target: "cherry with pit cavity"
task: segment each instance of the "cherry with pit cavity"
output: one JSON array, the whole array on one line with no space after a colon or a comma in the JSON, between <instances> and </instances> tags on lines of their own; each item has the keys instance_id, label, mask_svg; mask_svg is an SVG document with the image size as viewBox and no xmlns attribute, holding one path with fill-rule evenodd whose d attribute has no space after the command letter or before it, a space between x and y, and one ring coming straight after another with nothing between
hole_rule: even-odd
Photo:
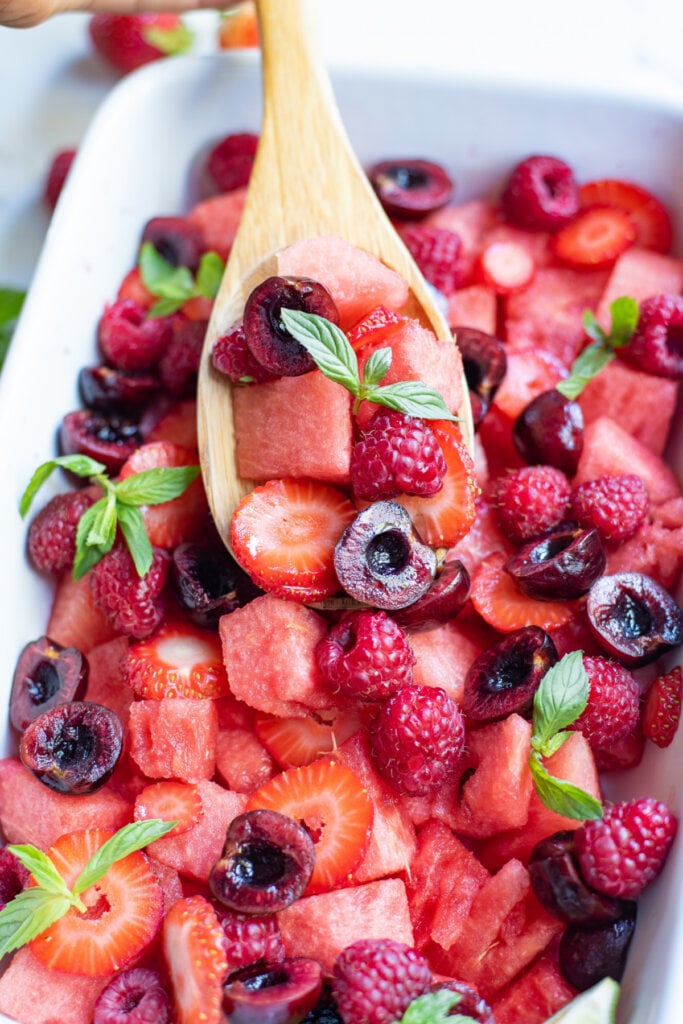
<instances>
[{"instance_id":1,"label":"cherry with pit cavity","mask_svg":"<svg viewBox=\"0 0 683 1024\"><path fill-rule=\"evenodd\" d=\"M307 277L269 277L254 289L247 300L244 312L243 327L249 349L258 362L271 373L280 376L299 376L316 368L315 362L303 346L291 335L282 322L281 313L283 309L302 311L319 315L334 323L339 324L339 315L332 296L322 284Z\"/></svg>"},{"instance_id":2,"label":"cherry with pit cavity","mask_svg":"<svg viewBox=\"0 0 683 1024\"><path fill-rule=\"evenodd\" d=\"M87 659L76 647L65 647L46 636L42 636L36 640L26 644L19 656L13 678L10 696L10 721L19 732L25 730L29 723L45 712L58 705L81 699L86 690L89 667Z\"/></svg>"}]
</instances>

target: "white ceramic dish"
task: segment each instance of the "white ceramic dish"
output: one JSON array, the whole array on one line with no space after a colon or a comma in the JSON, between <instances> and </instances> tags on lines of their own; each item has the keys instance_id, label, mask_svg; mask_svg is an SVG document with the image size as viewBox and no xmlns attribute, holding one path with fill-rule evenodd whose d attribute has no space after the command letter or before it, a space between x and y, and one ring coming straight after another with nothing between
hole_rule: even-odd
<instances>
[{"instance_id":1,"label":"white ceramic dish","mask_svg":"<svg viewBox=\"0 0 683 1024\"><path fill-rule=\"evenodd\" d=\"M0 512L3 576L1 618L5 632L0 650L0 704L5 704L18 650L45 629L51 593L48 583L27 569L24 553L25 530L17 511L19 497L34 467L52 455L56 427L64 413L77 407L77 369L94 358L94 326L105 301L111 300L122 276L132 264L141 227L150 215L181 212L193 198L187 170L206 143L230 131L257 130L260 118L259 70L253 56L219 56L169 60L126 79L104 104L85 141L50 228L47 241L0 386L0 434L4 439ZM579 179L615 175L639 180L656 191L675 213L679 252L683 241L683 197L679 185L683 153L683 105L672 98L600 95L574 87L551 89L456 78L372 77L345 72L334 77L335 89L352 141L363 162L390 155L427 156L447 164L458 183L459 201L493 191L513 163L531 152L551 152L572 162ZM678 965L683 955L683 843L678 842L661 879L644 898L619 1009L622 1024L681 1024L683 981ZM682 734L665 753L651 749L638 770L620 778L618 795L656 795L683 816L683 783L680 770ZM683 473L683 416L679 416L678 435L671 448ZM11 738L4 730L3 752L10 750Z\"/></svg>"}]
</instances>

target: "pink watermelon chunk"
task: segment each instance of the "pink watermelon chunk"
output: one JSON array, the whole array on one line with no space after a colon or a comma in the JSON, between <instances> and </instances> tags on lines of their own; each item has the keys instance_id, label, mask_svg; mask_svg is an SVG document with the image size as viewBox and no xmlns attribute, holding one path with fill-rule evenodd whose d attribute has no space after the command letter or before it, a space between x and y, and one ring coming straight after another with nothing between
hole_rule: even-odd
<instances>
[{"instance_id":1,"label":"pink watermelon chunk","mask_svg":"<svg viewBox=\"0 0 683 1024\"><path fill-rule=\"evenodd\" d=\"M285 276L305 276L322 283L330 292L338 308L341 328L346 331L377 305L399 312L408 300L408 286L402 277L379 261L376 257L335 236L320 236L296 242L277 255L278 274Z\"/></svg>"},{"instance_id":2,"label":"pink watermelon chunk","mask_svg":"<svg viewBox=\"0 0 683 1024\"><path fill-rule=\"evenodd\" d=\"M350 483L349 469L353 436L350 392L316 370L299 377L284 377L272 382L237 388L233 390L233 402L238 470L242 477L259 481L285 477L309 477L344 486Z\"/></svg>"},{"instance_id":3,"label":"pink watermelon chunk","mask_svg":"<svg viewBox=\"0 0 683 1024\"><path fill-rule=\"evenodd\" d=\"M287 956L292 957L311 957L320 961L324 973L330 975L336 957L346 946L361 938L387 938L413 946L414 940L404 883L399 878L380 880L350 888L345 888L301 898L277 915Z\"/></svg>"},{"instance_id":4,"label":"pink watermelon chunk","mask_svg":"<svg viewBox=\"0 0 683 1024\"><path fill-rule=\"evenodd\" d=\"M219 627L229 685L234 696L260 711L284 717L303 717L312 709L328 708L334 706L333 696L323 683L315 656L315 646L327 633L326 621L315 611L293 602L285 601L271 595L265 595L221 618Z\"/></svg>"},{"instance_id":5,"label":"pink watermelon chunk","mask_svg":"<svg viewBox=\"0 0 683 1024\"><path fill-rule=\"evenodd\" d=\"M471 664L485 646L481 637L457 620L452 620L446 623L434 624L429 628L406 630L417 661L413 668L415 682L421 685L441 687L458 703L462 703L465 678Z\"/></svg>"},{"instance_id":6,"label":"pink watermelon chunk","mask_svg":"<svg viewBox=\"0 0 683 1024\"><path fill-rule=\"evenodd\" d=\"M455 290L448 298L447 321L450 327L457 332L457 327L464 327L476 329L494 335L496 331L497 301L494 291L486 285L472 285Z\"/></svg>"},{"instance_id":7,"label":"pink watermelon chunk","mask_svg":"<svg viewBox=\"0 0 683 1024\"><path fill-rule=\"evenodd\" d=\"M275 763L251 729L238 727L219 730L216 745L216 771L228 788L237 792L248 794L273 777L277 770Z\"/></svg>"},{"instance_id":8,"label":"pink watermelon chunk","mask_svg":"<svg viewBox=\"0 0 683 1024\"><path fill-rule=\"evenodd\" d=\"M512 553L514 546L500 531L497 525L492 505L481 496L477 501L477 515L474 523L467 535L450 550L447 556L447 560L460 559L472 577L480 562L492 554L497 553L508 555Z\"/></svg>"},{"instance_id":9,"label":"pink watermelon chunk","mask_svg":"<svg viewBox=\"0 0 683 1024\"><path fill-rule=\"evenodd\" d=\"M648 520L631 539L622 544L613 551L609 551L606 572L610 574L629 571L642 573L655 579L668 589L673 588L683 568L683 496L671 499L652 509Z\"/></svg>"},{"instance_id":10,"label":"pink watermelon chunk","mask_svg":"<svg viewBox=\"0 0 683 1024\"><path fill-rule=\"evenodd\" d=\"M497 1024L545 1024L548 1018L558 1011L579 993L561 975L556 959L549 954L541 957L499 994L492 1004L492 1008Z\"/></svg>"},{"instance_id":11,"label":"pink watermelon chunk","mask_svg":"<svg viewBox=\"0 0 683 1024\"><path fill-rule=\"evenodd\" d=\"M217 712L211 700L180 698L165 698L161 700L140 700L133 703L130 710L129 735L130 755L142 772L151 779L174 779L194 783L212 777L215 769L216 743L218 728Z\"/></svg>"},{"instance_id":12,"label":"pink watermelon chunk","mask_svg":"<svg viewBox=\"0 0 683 1024\"><path fill-rule=\"evenodd\" d=\"M87 654L92 648L115 638L117 633L107 618L94 603L90 586L90 577L88 573L76 582L68 571L58 581L46 633L55 641L65 646L73 646Z\"/></svg>"},{"instance_id":13,"label":"pink watermelon chunk","mask_svg":"<svg viewBox=\"0 0 683 1024\"><path fill-rule=\"evenodd\" d=\"M473 200L467 203L443 208L426 218L425 224L445 228L455 233L460 237L462 245L461 258L465 275L469 277L474 273L476 261L484 245L487 234L499 222L494 204L484 200Z\"/></svg>"},{"instance_id":14,"label":"pink watermelon chunk","mask_svg":"<svg viewBox=\"0 0 683 1024\"><path fill-rule=\"evenodd\" d=\"M491 407L499 410L511 419L515 419L530 401L541 393L554 387L565 375L565 366L557 357L533 347L507 351L507 370L500 387L496 394Z\"/></svg>"},{"instance_id":15,"label":"pink watermelon chunk","mask_svg":"<svg viewBox=\"0 0 683 1024\"><path fill-rule=\"evenodd\" d=\"M655 505L679 496L680 488L674 474L661 458L632 436L610 417L602 416L590 423L584 430L584 446L574 481L575 485L602 475L636 474L642 478L648 490L651 502Z\"/></svg>"},{"instance_id":16,"label":"pink watermelon chunk","mask_svg":"<svg viewBox=\"0 0 683 1024\"><path fill-rule=\"evenodd\" d=\"M29 1011L31 1024L91 1024L96 1001L100 993L109 982L110 978L66 973L46 967L25 947L15 953L7 969L0 978L0 1010L18 1021L27 1021Z\"/></svg>"},{"instance_id":17,"label":"pink watermelon chunk","mask_svg":"<svg viewBox=\"0 0 683 1024\"><path fill-rule=\"evenodd\" d=\"M603 329L609 329L610 323L609 305L616 299L622 296L630 296L638 302L657 294L664 293L679 294L683 289L683 261L645 249L633 247L625 252L615 263L596 310L596 316Z\"/></svg>"},{"instance_id":18,"label":"pink watermelon chunk","mask_svg":"<svg viewBox=\"0 0 683 1024\"><path fill-rule=\"evenodd\" d=\"M245 186L209 198L195 205L187 216L188 221L201 231L206 251L215 251L223 260L227 259L235 237L243 211L247 190Z\"/></svg>"},{"instance_id":19,"label":"pink watermelon chunk","mask_svg":"<svg viewBox=\"0 0 683 1024\"><path fill-rule=\"evenodd\" d=\"M89 674L86 696L86 700L105 705L117 713L125 729L128 721L130 705L133 699L132 689L126 684L124 662L128 653L128 641L124 636L94 647L88 654Z\"/></svg>"}]
</instances>

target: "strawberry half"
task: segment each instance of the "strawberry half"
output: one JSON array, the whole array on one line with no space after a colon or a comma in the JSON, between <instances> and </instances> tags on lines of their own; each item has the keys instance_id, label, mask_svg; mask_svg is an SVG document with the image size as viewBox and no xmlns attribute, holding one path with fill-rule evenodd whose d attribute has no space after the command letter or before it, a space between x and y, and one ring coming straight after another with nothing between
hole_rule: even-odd
<instances>
[{"instance_id":1,"label":"strawberry half","mask_svg":"<svg viewBox=\"0 0 683 1024\"><path fill-rule=\"evenodd\" d=\"M276 776L260 787L251 796L245 810L272 809L304 823L314 839L316 856L315 866L305 895L329 890L347 880L362 858L369 839L373 817L373 807L366 790L356 775L348 768L332 760L322 759L305 766L290 769Z\"/></svg>"},{"instance_id":2,"label":"strawberry half","mask_svg":"<svg viewBox=\"0 0 683 1024\"><path fill-rule=\"evenodd\" d=\"M216 633L199 628L184 620L169 619L148 639L131 645L125 665L128 683L138 698L158 700L175 697L202 699L227 696L229 690L220 641Z\"/></svg>"},{"instance_id":3,"label":"strawberry half","mask_svg":"<svg viewBox=\"0 0 683 1024\"><path fill-rule=\"evenodd\" d=\"M458 425L449 421L432 421L431 425L441 447L447 466L442 489L432 497L399 496L395 500L404 506L410 514L417 532L424 543L434 547L452 547L469 531L476 517L475 502L479 491L474 474L474 465L470 455L462 440L462 436Z\"/></svg>"},{"instance_id":4,"label":"strawberry half","mask_svg":"<svg viewBox=\"0 0 683 1024\"><path fill-rule=\"evenodd\" d=\"M164 780L145 787L136 797L133 815L135 821L158 819L165 821L177 821L176 827L163 838L167 838L184 833L198 823L204 813L201 797L196 787L188 783L172 780ZM149 849L153 849L153 843Z\"/></svg>"},{"instance_id":5,"label":"strawberry half","mask_svg":"<svg viewBox=\"0 0 683 1024\"><path fill-rule=\"evenodd\" d=\"M672 243L672 228L671 219L665 206L650 192L641 186L631 182L614 179L601 179L585 183L579 188L580 208L602 205L617 208L629 214L636 228L636 245L665 254L670 251Z\"/></svg>"},{"instance_id":6,"label":"strawberry half","mask_svg":"<svg viewBox=\"0 0 683 1024\"><path fill-rule=\"evenodd\" d=\"M311 717L303 718L283 718L267 716L258 717L254 723L254 729L262 744L281 766L285 768L298 767L309 764L326 753L331 752L361 727L360 717L354 712L342 712L330 723L318 721Z\"/></svg>"},{"instance_id":7,"label":"strawberry half","mask_svg":"<svg viewBox=\"0 0 683 1024\"><path fill-rule=\"evenodd\" d=\"M569 622L576 613L577 607L575 603L534 599L522 593L513 580L502 568L507 557L497 552L483 560L473 576L470 595L473 606L485 621L499 632L508 633L534 624L547 631L557 628Z\"/></svg>"},{"instance_id":8,"label":"strawberry half","mask_svg":"<svg viewBox=\"0 0 683 1024\"><path fill-rule=\"evenodd\" d=\"M114 863L97 883L84 891L81 897L89 911L86 916L71 907L64 916L30 943L30 948L37 958L48 967L66 972L96 976L110 974L121 969L148 946L160 928L163 914L163 896L161 888L143 853L135 852ZM90 829L61 836L47 853L70 888L93 854L114 834L111 830Z\"/></svg>"},{"instance_id":9,"label":"strawberry half","mask_svg":"<svg viewBox=\"0 0 683 1024\"><path fill-rule=\"evenodd\" d=\"M375 348L382 346L394 332L396 328L406 322L408 318L388 309L382 305L378 305L346 332L350 343L357 352L369 345Z\"/></svg>"},{"instance_id":10,"label":"strawberry half","mask_svg":"<svg viewBox=\"0 0 683 1024\"><path fill-rule=\"evenodd\" d=\"M593 206L581 210L572 222L552 236L551 245L555 255L563 262L570 266L580 269L597 269L610 266L618 257L635 243L637 235L636 227L629 213L616 207L606 206Z\"/></svg>"},{"instance_id":11,"label":"strawberry half","mask_svg":"<svg viewBox=\"0 0 683 1024\"><path fill-rule=\"evenodd\" d=\"M227 961L224 946L224 934L216 914L207 900L201 894L178 900L167 913L162 928L162 947L173 991L177 1024L218 1024L221 1018L222 994L222 981L227 971Z\"/></svg>"},{"instance_id":12,"label":"strawberry half","mask_svg":"<svg viewBox=\"0 0 683 1024\"><path fill-rule=\"evenodd\" d=\"M683 695L683 670L678 665L669 673L658 677L648 693L643 713L642 724L644 735L661 748L669 746L672 742L680 721Z\"/></svg>"},{"instance_id":13,"label":"strawberry half","mask_svg":"<svg viewBox=\"0 0 683 1024\"><path fill-rule=\"evenodd\" d=\"M329 597L340 589L334 570L334 549L344 530L356 514L356 510L345 494L333 486L315 481L285 479L270 481L247 494L236 509L231 522L230 543L235 557L257 585L280 596L303 602Z\"/></svg>"}]
</instances>

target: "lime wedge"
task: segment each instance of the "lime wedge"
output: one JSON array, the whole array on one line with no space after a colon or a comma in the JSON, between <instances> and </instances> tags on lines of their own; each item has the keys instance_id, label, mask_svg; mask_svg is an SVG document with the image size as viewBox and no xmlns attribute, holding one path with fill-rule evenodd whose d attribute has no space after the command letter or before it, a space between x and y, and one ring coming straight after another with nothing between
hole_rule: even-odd
<instances>
[{"instance_id":1,"label":"lime wedge","mask_svg":"<svg viewBox=\"0 0 683 1024\"><path fill-rule=\"evenodd\" d=\"M615 1014L620 990L617 982L610 978L605 978L596 985L578 996L547 1020L546 1024L615 1024Z\"/></svg>"}]
</instances>

